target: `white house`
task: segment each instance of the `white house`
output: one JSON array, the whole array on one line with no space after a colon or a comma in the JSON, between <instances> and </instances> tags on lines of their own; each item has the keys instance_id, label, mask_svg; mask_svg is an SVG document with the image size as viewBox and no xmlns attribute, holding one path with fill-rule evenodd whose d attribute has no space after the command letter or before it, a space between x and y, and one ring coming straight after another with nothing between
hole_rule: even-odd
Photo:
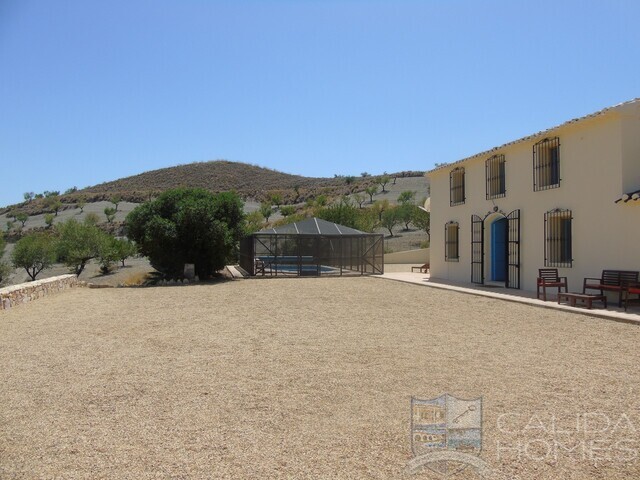
<instances>
[{"instance_id":1,"label":"white house","mask_svg":"<svg viewBox=\"0 0 640 480\"><path fill-rule=\"evenodd\" d=\"M558 268L560 275L568 277L569 291L581 291L584 277L599 277L602 269L640 270L640 99L636 99L562 124L450 164L440 166L427 173L431 186L431 277L437 279L500 285L535 291L538 269L548 267Z\"/></svg>"}]
</instances>

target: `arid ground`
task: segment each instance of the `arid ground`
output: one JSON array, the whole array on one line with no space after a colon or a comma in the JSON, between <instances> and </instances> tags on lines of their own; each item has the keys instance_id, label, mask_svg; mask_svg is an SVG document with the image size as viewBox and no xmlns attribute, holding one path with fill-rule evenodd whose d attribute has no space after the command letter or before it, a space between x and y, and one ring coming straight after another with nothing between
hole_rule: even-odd
<instances>
[{"instance_id":1,"label":"arid ground","mask_svg":"<svg viewBox=\"0 0 640 480\"><path fill-rule=\"evenodd\" d=\"M177 287L94 289L76 288L0 314L0 479L288 478L439 478L429 471L410 476L404 468L412 456L410 437L410 397L431 398L447 393L463 398L483 397L483 448L480 456L496 478L531 479L625 479L640 478L640 328L579 315L372 278L256 279ZM452 478L481 478L470 468Z\"/></svg>"}]
</instances>

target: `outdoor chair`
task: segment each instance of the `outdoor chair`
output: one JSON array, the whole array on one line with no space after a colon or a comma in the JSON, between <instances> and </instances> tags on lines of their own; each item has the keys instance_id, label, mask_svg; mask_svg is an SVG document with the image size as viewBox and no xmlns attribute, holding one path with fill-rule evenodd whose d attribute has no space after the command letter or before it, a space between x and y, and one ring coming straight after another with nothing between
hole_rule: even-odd
<instances>
[{"instance_id":1,"label":"outdoor chair","mask_svg":"<svg viewBox=\"0 0 640 480\"><path fill-rule=\"evenodd\" d=\"M566 277L560 277L558 273L558 269L549 269L539 269L539 274L537 280L537 298L540 299L540 291L542 290L543 301L547 301L546 290L547 287L557 288L559 294L564 286L564 292L568 293L568 283Z\"/></svg>"},{"instance_id":2,"label":"outdoor chair","mask_svg":"<svg viewBox=\"0 0 640 480\"><path fill-rule=\"evenodd\" d=\"M627 286L625 293L625 297L624 308L626 313L628 307L630 303L636 303L640 304L640 283L632 283ZM638 297L634 299L630 298L631 295L638 295Z\"/></svg>"},{"instance_id":3,"label":"outdoor chair","mask_svg":"<svg viewBox=\"0 0 640 480\"><path fill-rule=\"evenodd\" d=\"M421 266L413 266L411 267L411 271L413 272L417 269L418 269L420 273L428 273L430 270L430 264L428 263L426 263Z\"/></svg>"}]
</instances>

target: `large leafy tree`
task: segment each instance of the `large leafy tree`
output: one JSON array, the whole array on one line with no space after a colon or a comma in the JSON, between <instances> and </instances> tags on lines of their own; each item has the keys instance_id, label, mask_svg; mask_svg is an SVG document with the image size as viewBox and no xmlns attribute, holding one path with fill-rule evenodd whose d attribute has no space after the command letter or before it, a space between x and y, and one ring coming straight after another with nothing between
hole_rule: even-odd
<instances>
[{"instance_id":1,"label":"large leafy tree","mask_svg":"<svg viewBox=\"0 0 640 480\"><path fill-rule=\"evenodd\" d=\"M230 192L214 194L203 189L180 188L164 192L157 199L139 206L127 215L126 225L129 238L136 242L141 253L149 258L153 267L168 276L182 276L186 262L194 264L196 273L200 278L205 278L222 269L228 261L235 260L237 253L238 243L244 232L244 218L242 201L236 193Z\"/></svg>"},{"instance_id":2,"label":"large leafy tree","mask_svg":"<svg viewBox=\"0 0 640 480\"><path fill-rule=\"evenodd\" d=\"M25 236L18 241L15 246L11 256L12 261L14 268L24 268L28 274L33 282L39 273L46 268L52 265L55 260L55 245L51 236L43 233L38 233Z\"/></svg>"}]
</instances>

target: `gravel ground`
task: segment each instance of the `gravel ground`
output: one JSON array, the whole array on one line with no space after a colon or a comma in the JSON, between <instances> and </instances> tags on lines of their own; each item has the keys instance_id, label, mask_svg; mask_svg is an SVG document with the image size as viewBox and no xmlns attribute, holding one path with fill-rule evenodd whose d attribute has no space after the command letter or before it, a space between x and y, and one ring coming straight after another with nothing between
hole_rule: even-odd
<instances>
[{"instance_id":1,"label":"gravel ground","mask_svg":"<svg viewBox=\"0 0 640 480\"><path fill-rule=\"evenodd\" d=\"M407 475L403 469L411 458L409 397L432 398L447 392L461 398L483 397L483 458L498 478L545 479L624 479L640 477L638 433L640 428L640 330L636 327L583 316L372 278L243 279L193 286L94 290L78 288L0 314L0 478L94 479L281 478L438 478L433 474ZM452 478L480 478L469 469Z\"/></svg>"}]
</instances>

